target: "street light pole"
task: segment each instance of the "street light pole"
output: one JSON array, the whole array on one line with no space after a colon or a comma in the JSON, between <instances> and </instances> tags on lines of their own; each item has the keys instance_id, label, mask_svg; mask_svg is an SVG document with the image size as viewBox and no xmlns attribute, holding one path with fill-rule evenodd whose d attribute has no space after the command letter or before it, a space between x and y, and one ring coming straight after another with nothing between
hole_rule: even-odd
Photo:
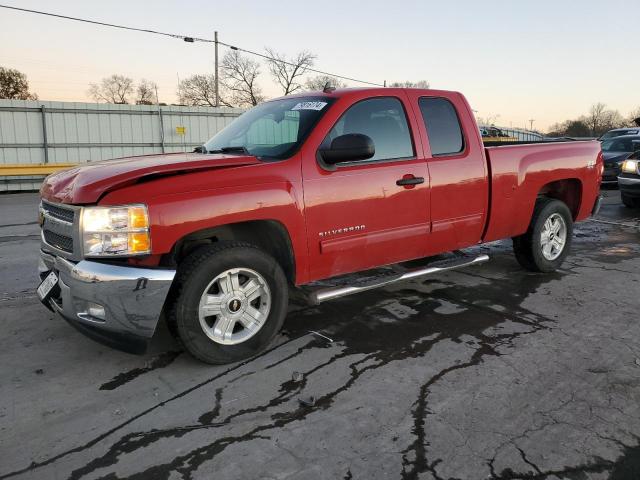
<instances>
[{"instance_id":1,"label":"street light pole","mask_svg":"<svg viewBox=\"0 0 640 480\"><path fill-rule=\"evenodd\" d=\"M529 119L530 125L530 131L533 131L533 122L536 120L534 119Z\"/></svg>"},{"instance_id":2,"label":"street light pole","mask_svg":"<svg viewBox=\"0 0 640 480\"><path fill-rule=\"evenodd\" d=\"M215 106L219 108L219 84L218 51L218 33L216 30L214 33L215 55Z\"/></svg>"}]
</instances>

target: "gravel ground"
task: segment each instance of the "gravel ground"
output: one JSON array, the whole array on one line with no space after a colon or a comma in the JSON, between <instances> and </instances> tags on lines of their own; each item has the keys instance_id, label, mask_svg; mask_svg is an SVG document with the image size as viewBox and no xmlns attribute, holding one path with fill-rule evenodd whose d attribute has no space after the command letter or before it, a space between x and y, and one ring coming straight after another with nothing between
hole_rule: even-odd
<instances>
[{"instance_id":1,"label":"gravel ground","mask_svg":"<svg viewBox=\"0 0 640 480\"><path fill-rule=\"evenodd\" d=\"M157 332L147 355L133 356L95 344L39 304L34 294L39 237L36 221L37 194L0 195L0 399L0 478L119 478L164 479L192 478L347 479L399 478L442 479L640 479L640 212L622 208L617 190L610 190L599 217L577 225L572 253L560 271L549 276L522 271L512 255L509 242L498 242L476 249L492 256L488 264L364 293L311 308L295 303L276 344L266 353L243 363L217 367L200 364L181 350L163 327Z\"/></svg>"}]
</instances>

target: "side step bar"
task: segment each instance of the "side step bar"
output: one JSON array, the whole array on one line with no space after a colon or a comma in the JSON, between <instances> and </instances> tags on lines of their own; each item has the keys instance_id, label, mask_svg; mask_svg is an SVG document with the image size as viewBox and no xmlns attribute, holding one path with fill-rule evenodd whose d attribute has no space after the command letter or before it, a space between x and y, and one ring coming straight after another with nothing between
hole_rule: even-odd
<instances>
[{"instance_id":1,"label":"side step bar","mask_svg":"<svg viewBox=\"0 0 640 480\"><path fill-rule=\"evenodd\" d=\"M412 279L436 273L465 267L486 262L489 260L489 255L483 254L476 257L457 258L452 260L447 260L439 262L435 262L430 266L420 268L400 273L389 275L385 275L382 279L378 278L355 284L344 286L338 286L320 289L309 294L309 300L312 305L318 305L326 301L358 293L388 285L399 281Z\"/></svg>"}]
</instances>

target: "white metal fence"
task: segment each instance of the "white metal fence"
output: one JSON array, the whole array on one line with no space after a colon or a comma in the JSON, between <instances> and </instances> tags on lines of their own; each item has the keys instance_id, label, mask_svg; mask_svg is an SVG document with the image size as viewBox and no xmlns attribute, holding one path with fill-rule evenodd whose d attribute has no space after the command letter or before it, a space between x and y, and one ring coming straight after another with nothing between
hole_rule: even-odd
<instances>
[{"instance_id":1,"label":"white metal fence","mask_svg":"<svg viewBox=\"0 0 640 480\"><path fill-rule=\"evenodd\" d=\"M0 100L0 172L3 165L78 163L134 155L168 152L190 151L196 146L200 145L242 113L243 109L203 107L136 105L122 105L68 102ZM0 190L37 188L39 181L35 178L0 177Z\"/></svg>"}]
</instances>

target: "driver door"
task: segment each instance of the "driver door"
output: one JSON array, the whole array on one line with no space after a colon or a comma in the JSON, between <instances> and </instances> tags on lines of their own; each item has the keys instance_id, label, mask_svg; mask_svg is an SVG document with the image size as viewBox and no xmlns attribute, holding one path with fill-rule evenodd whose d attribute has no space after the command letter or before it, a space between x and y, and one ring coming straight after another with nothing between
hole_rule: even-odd
<instances>
[{"instance_id":1,"label":"driver door","mask_svg":"<svg viewBox=\"0 0 640 480\"><path fill-rule=\"evenodd\" d=\"M308 141L303 152L303 185L309 254L310 280L316 280L423 256L426 250L429 227L429 174L419 141L414 135L418 130L403 91L397 90L394 96L364 97L339 108L339 103L327 115L317 130L325 130ZM355 132L369 136L374 141L375 155L371 159L330 167L325 165L317 154L318 149L338 136ZM406 182L408 178L422 181Z\"/></svg>"}]
</instances>

